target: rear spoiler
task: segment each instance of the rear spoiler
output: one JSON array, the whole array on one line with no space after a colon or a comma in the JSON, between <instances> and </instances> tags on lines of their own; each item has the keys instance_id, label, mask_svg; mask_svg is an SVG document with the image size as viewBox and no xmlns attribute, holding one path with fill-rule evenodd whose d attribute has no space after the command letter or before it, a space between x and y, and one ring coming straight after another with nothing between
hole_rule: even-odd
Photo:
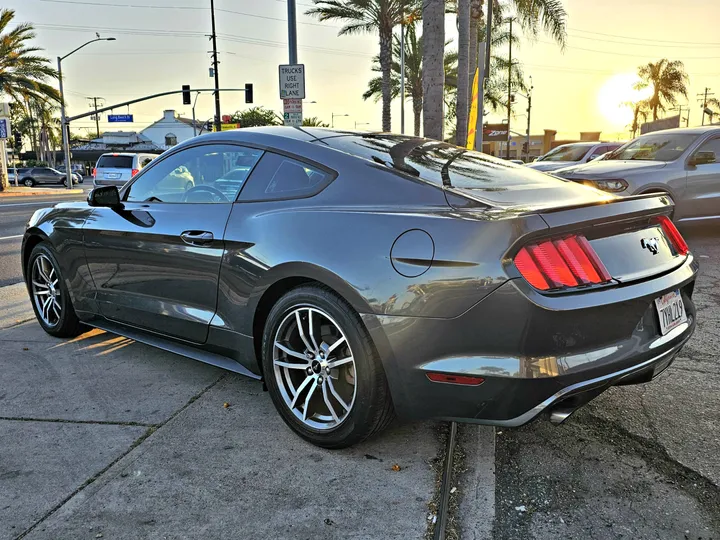
<instances>
[{"instance_id":1,"label":"rear spoiler","mask_svg":"<svg viewBox=\"0 0 720 540\"><path fill-rule=\"evenodd\" d=\"M640 217L650 217L658 215L667 215L671 217L674 212L674 203L669 195L665 193L651 193L601 201L537 211L533 213L541 216L550 228L557 229L580 226L585 227L623 221L633 221Z\"/></svg>"}]
</instances>

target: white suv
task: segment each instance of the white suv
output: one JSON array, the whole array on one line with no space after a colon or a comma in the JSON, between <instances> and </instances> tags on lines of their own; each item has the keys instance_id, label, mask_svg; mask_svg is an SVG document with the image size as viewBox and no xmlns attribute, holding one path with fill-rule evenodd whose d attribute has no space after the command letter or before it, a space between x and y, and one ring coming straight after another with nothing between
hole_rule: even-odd
<instances>
[{"instance_id":1,"label":"white suv","mask_svg":"<svg viewBox=\"0 0 720 540\"><path fill-rule=\"evenodd\" d=\"M119 187L123 185L142 169L158 156L154 154L140 153L107 153L100 156L93 171L93 182L94 186L114 185Z\"/></svg>"}]
</instances>

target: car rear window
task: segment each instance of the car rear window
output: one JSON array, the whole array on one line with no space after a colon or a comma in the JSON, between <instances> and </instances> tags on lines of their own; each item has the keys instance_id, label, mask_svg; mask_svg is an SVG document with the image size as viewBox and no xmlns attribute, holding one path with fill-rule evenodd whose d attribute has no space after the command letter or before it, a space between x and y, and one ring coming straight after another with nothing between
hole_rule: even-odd
<instances>
[{"instance_id":1,"label":"car rear window","mask_svg":"<svg viewBox=\"0 0 720 540\"><path fill-rule=\"evenodd\" d=\"M117 168L132 169L133 161L133 156L118 156L109 155L105 156L100 157L96 166L98 168Z\"/></svg>"}]
</instances>

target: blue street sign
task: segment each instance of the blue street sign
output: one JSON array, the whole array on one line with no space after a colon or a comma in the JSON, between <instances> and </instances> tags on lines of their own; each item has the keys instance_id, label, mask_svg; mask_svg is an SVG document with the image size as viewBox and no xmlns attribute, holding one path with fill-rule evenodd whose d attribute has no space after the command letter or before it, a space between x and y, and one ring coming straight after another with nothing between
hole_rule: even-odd
<instances>
[{"instance_id":1,"label":"blue street sign","mask_svg":"<svg viewBox=\"0 0 720 540\"><path fill-rule=\"evenodd\" d=\"M133 115L131 114L119 114L117 115L109 115L107 116L108 122L133 122Z\"/></svg>"},{"instance_id":2,"label":"blue street sign","mask_svg":"<svg viewBox=\"0 0 720 540\"><path fill-rule=\"evenodd\" d=\"M0 139L5 139L9 138L10 134L10 129L9 122L10 122L8 118L0 118Z\"/></svg>"}]
</instances>

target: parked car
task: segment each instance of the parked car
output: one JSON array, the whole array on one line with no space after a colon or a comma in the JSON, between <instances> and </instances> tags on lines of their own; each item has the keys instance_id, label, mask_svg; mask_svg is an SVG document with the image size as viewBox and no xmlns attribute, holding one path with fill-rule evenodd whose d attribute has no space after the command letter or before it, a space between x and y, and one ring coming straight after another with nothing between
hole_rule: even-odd
<instances>
[{"instance_id":1,"label":"parked car","mask_svg":"<svg viewBox=\"0 0 720 540\"><path fill-rule=\"evenodd\" d=\"M573 165L586 163L595 159L606 153L619 148L623 143L580 142L579 142L558 146L531 163L527 163L527 167L537 170L547 172L556 170Z\"/></svg>"},{"instance_id":2,"label":"parked car","mask_svg":"<svg viewBox=\"0 0 720 540\"><path fill-rule=\"evenodd\" d=\"M62 184L67 186L67 181L66 174L50 167L34 167L26 169L18 169L18 181L28 187L32 187L41 184ZM82 179L73 173L73 182L82 183Z\"/></svg>"},{"instance_id":3,"label":"parked car","mask_svg":"<svg viewBox=\"0 0 720 540\"><path fill-rule=\"evenodd\" d=\"M545 412L557 423L612 385L645 383L667 368L694 331L696 312L691 298L699 265L669 218L674 206L666 195L623 198L442 142L403 135L343 132L319 128L262 127L201 135L171 148L122 187L104 186L92 190L86 202L61 203L34 213L22 241L22 268L38 322L51 336L70 337L96 327L264 381L279 414L292 430L315 445L332 448L349 446L386 427L396 414L405 419L441 418L517 427ZM163 187L178 170L187 170L195 185L184 192Z\"/></svg>"},{"instance_id":4,"label":"parked car","mask_svg":"<svg viewBox=\"0 0 720 540\"><path fill-rule=\"evenodd\" d=\"M554 172L558 176L577 182L584 183L603 190L624 196L639 194L668 192L675 203L674 221L679 222L720 218L720 126L707 126L695 128L680 128L655 132L640 136L612 153L604 160Z\"/></svg>"},{"instance_id":5,"label":"parked car","mask_svg":"<svg viewBox=\"0 0 720 540\"><path fill-rule=\"evenodd\" d=\"M83 183L84 177L80 171L74 167L73 167L72 171L73 177L73 181L79 183ZM65 166L59 166L55 168L62 173L65 173L66 170Z\"/></svg>"},{"instance_id":6,"label":"parked car","mask_svg":"<svg viewBox=\"0 0 720 540\"><path fill-rule=\"evenodd\" d=\"M114 185L119 187L123 185L157 157L159 157L155 154L141 153L107 153L100 156L93 171L93 186Z\"/></svg>"}]
</instances>

